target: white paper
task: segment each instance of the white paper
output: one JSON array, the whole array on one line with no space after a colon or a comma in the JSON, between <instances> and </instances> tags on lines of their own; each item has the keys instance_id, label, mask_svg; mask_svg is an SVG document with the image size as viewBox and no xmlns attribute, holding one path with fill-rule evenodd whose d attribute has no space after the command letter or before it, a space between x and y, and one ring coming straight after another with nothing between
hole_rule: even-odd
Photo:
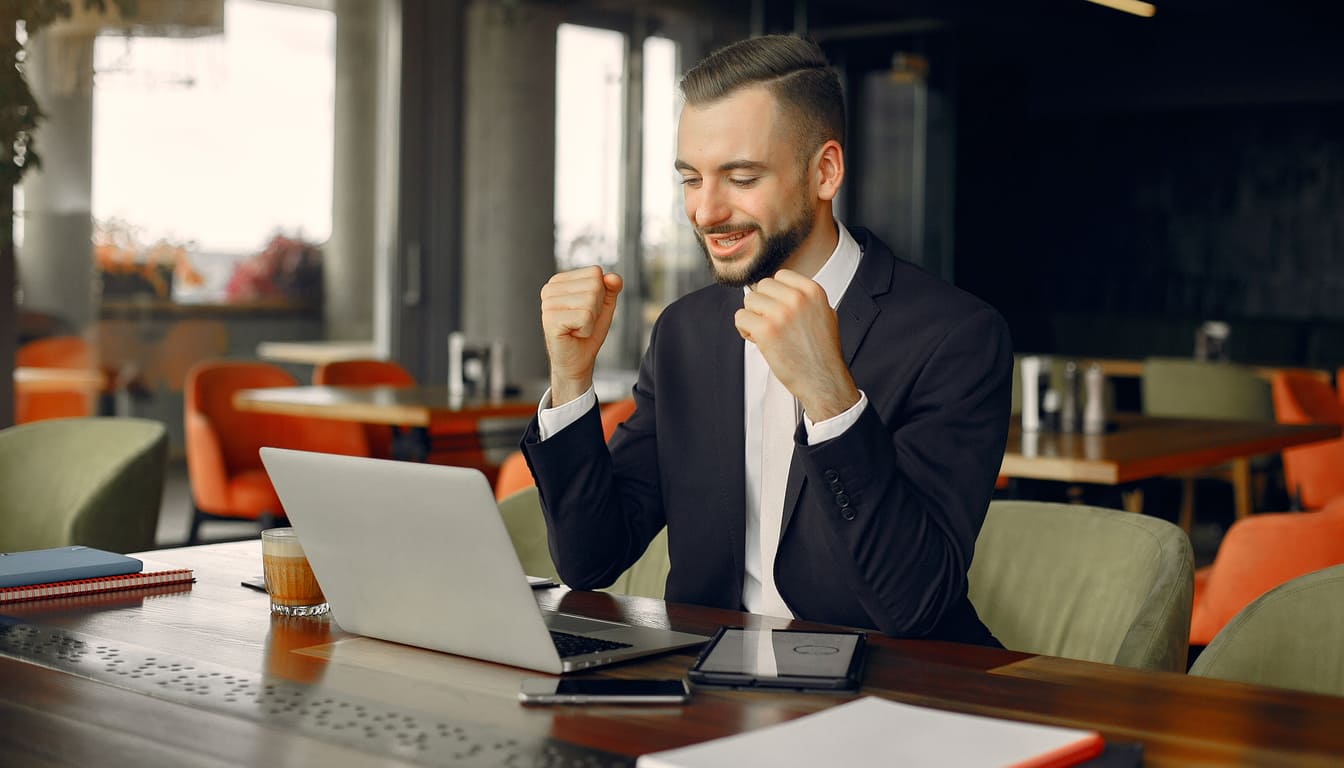
<instances>
[{"instance_id":1,"label":"white paper","mask_svg":"<svg viewBox=\"0 0 1344 768\"><path fill-rule=\"evenodd\" d=\"M812 768L823 765L928 767L961 766L1002 766L1020 763L1067 746L1097 739L1094 732L962 714L894 702L876 697L867 697L784 723L683 748L640 756L636 768L736 768L747 765L768 765L774 768Z\"/></svg>"}]
</instances>

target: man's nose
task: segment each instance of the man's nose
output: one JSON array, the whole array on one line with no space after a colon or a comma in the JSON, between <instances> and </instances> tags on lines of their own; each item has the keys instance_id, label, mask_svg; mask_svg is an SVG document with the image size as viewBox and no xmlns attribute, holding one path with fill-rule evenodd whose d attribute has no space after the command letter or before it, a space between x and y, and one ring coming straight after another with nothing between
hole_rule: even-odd
<instances>
[{"instance_id":1,"label":"man's nose","mask_svg":"<svg viewBox=\"0 0 1344 768\"><path fill-rule=\"evenodd\" d=\"M694 202L694 220L697 227L706 227L721 223L730 218L731 212L724 198L716 184L706 181L698 192Z\"/></svg>"}]
</instances>

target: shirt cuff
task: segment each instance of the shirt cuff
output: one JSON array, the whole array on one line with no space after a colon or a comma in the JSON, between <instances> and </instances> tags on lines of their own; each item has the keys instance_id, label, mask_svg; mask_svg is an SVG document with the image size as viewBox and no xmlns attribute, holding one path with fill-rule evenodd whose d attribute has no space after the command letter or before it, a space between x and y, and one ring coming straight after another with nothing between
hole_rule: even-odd
<instances>
[{"instance_id":1,"label":"shirt cuff","mask_svg":"<svg viewBox=\"0 0 1344 768\"><path fill-rule=\"evenodd\" d=\"M558 407L550 407L551 399L551 391L549 387L540 399L538 407L538 428L540 440L544 441L580 419L585 414L597 404L597 400L594 387L590 386L583 394L573 400Z\"/></svg>"},{"instance_id":2,"label":"shirt cuff","mask_svg":"<svg viewBox=\"0 0 1344 768\"><path fill-rule=\"evenodd\" d=\"M857 422L868 401L865 393L860 389L860 399L846 411L828 419L814 423L804 412L803 419L808 445L818 444L834 438L840 436Z\"/></svg>"}]
</instances>

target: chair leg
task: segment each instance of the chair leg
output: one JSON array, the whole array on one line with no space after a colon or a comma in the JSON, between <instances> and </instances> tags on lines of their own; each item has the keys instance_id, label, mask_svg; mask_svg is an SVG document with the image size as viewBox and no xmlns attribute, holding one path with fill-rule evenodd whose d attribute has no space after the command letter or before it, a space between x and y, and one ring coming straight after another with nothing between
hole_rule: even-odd
<instances>
[{"instance_id":1,"label":"chair leg","mask_svg":"<svg viewBox=\"0 0 1344 768\"><path fill-rule=\"evenodd\" d=\"M204 518L204 514L194 503L192 506L192 517L186 544L190 546L198 543L199 527Z\"/></svg>"},{"instance_id":2,"label":"chair leg","mask_svg":"<svg viewBox=\"0 0 1344 768\"><path fill-rule=\"evenodd\" d=\"M1195 479L1191 477L1182 477L1181 482L1181 497L1178 516L1178 524L1187 535L1191 533L1193 521L1193 511L1195 492Z\"/></svg>"}]
</instances>

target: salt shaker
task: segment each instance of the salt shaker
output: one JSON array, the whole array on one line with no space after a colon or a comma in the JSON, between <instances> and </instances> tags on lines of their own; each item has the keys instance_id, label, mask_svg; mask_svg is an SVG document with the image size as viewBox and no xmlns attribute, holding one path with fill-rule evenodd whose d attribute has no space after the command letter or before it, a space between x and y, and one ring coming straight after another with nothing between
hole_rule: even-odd
<instances>
[{"instance_id":1,"label":"salt shaker","mask_svg":"<svg viewBox=\"0 0 1344 768\"><path fill-rule=\"evenodd\" d=\"M1021 428L1023 432L1037 432L1040 428L1039 375L1041 371L1041 361L1039 357L1033 356L1026 356L1020 359L1021 391Z\"/></svg>"},{"instance_id":2,"label":"salt shaker","mask_svg":"<svg viewBox=\"0 0 1344 768\"><path fill-rule=\"evenodd\" d=\"M1085 376L1086 397L1083 418L1083 431L1087 434L1101 434L1105 432L1106 424L1106 418L1104 400L1104 376L1099 365L1094 363L1087 370Z\"/></svg>"}]
</instances>

